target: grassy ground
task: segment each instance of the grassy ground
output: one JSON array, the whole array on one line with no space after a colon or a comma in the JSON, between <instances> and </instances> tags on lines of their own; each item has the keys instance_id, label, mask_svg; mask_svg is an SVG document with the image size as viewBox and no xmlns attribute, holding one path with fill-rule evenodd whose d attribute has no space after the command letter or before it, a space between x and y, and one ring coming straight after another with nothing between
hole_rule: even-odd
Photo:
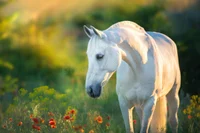
<instances>
[{"instance_id":1,"label":"grassy ground","mask_svg":"<svg viewBox=\"0 0 200 133\"><path fill-rule=\"evenodd\" d=\"M88 96L87 95L83 86L79 86L70 89L68 88L65 93L58 93L55 89L44 86L39 87L28 93L24 88L19 91L19 96L14 98L14 102L10 104L8 108L4 114L3 118L1 122L2 127L0 129L1 132L16 132L14 133L23 132L50 132L54 133L75 132L85 132L106 133L104 132L113 133L124 133L125 129L121 113L119 108L117 96L115 92L115 81L113 77L110 82L104 89L104 91L101 97L97 99L93 99ZM190 100L190 105L188 98L181 98L181 106L179 112L179 133L197 133L199 129L200 116L199 115L200 97L196 96L192 96ZM136 132L139 132L140 128L138 117L134 113L133 122ZM167 132L171 132L169 128L168 128Z\"/></svg>"}]
</instances>

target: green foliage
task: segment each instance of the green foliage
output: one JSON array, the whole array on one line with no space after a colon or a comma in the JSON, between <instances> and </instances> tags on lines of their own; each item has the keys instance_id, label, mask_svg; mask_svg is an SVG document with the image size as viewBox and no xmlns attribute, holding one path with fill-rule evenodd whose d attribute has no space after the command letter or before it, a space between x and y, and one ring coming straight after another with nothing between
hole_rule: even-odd
<instances>
[{"instance_id":1,"label":"green foliage","mask_svg":"<svg viewBox=\"0 0 200 133\"><path fill-rule=\"evenodd\" d=\"M54 23L48 23L48 26L42 23L38 22L34 22L27 24L23 25L16 23L16 20L20 14L16 13L11 16L4 19L0 22L0 72L3 77L9 73L12 77L17 77L19 81L19 87L25 87L29 89L38 85L45 84L52 85L52 81L55 81L61 77L59 77L60 73L64 73L66 75L60 80L64 80L68 77L73 77L75 70L75 62L72 56L73 52L73 48L70 44L71 42L69 38L65 38L60 32L58 28L56 28L58 22ZM35 80L34 86L27 84L31 81ZM56 81L55 84L60 82ZM41 78L42 76L42 82Z\"/></svg>"},{"instance_id":2,"label":"green foliage","mask_svg":"<svg viewBox=\"0 0 200 133\"><path fill-rule=\"evenodd\" d=\"M25 89L21 88L18 93L20 94L14 98L14 103L9 105L5 113L4 117L0 119L0 123L2 126L0 129L1 132L6 132L10 131L19 132L26 132L35 131L39 129L43 132L64 132L68 131L73 133L81 130L81 129L87 131L94 130L97 132L104 132L115 129L110 126L110 115L106 113L101 113L97 111L94 111L87 107L88 112L81 112L81 106L78 110L68 105L69 99L67 102L67 94L58 92L54 89L47 86L42 86L37 88L34 88L32 92L29 92ZM55 124L50 125L50 120L54 120ZM97 117L101 117L103 119L101 121L97 120ZM41 128L36 128L39 126ZM109 120L108 118L109 115Z\"/></svg>"},{"instance_id":3,"label":"green foliage","mask_svg":"<svg viewBox=\"0 0 200 133\"><path fill-rule=\"evenodd\" d=\"M0 75L0 95L3 95L8 92L12 92L18 88L18 79L17 78L13 78L9 75L4 76L6 77L1 77Z\"/></svg>"},{"instance_id":4,"label":"green foliage","mask_svg":"<svg viewBox=\"0 0 200 133\"><path fill-rule=\"evenodd\" d=\"M193 95L189 98L188 103L189 104L184 103L184 107L182 108L181 109L179 114L182 114L178 116L181 118L179 119L181 122L179 128L180 126L180 131L182 132L186 132L191 133L195 132L195 133L199 131L200 127L199 125L200 121L200 97L197 95Z\"/></svg>"},{"instance_id":5,"label":"green foliage","mask_svg":"<svg viewBox=\"0 0 200 133\"><path fill-rule=\"evenodd\" d=\"M56 92L56 90L47 86L42 86L37 88L36 88L30 93L29 94L28 98L30 99L31 105L31 106L36 108L37 111L53 111L53 112L57 111L61 111L65 109L66 107L67 102L66 99L67 95L66 94L62 94L58 92ZM47 108L47 107L51 107L52 108ZM39 108L41 109L37 109L37 108L41 107Z\"/></svg>"}]
</instances>

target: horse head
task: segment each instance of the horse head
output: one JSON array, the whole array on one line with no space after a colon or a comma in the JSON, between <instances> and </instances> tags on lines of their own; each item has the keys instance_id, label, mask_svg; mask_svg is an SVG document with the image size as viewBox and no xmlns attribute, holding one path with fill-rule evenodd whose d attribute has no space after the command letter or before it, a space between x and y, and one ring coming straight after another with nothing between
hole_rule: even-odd
<instances>
[{"instance_id":1,"label":"horse head","mask_svg":"<svg viewBox=\"0 0 200 133\"><path fill-rule=\"evenodd\" d=\"M89 63L88 67L88 71L87 73L85 87L86 87L86 91L88 95L94 98L96 98L100 96L102 91L102 87L105 85L112 75L118 68L121 63L122 59L121 53L120 50L116 44L109 40L107 36L104 32L97 29L92 26L91 25L89 29L87 26L84 26L84 30L87 35L90 39L88 44L87 51L88 63Z\"/></svg>"}]
</instances>

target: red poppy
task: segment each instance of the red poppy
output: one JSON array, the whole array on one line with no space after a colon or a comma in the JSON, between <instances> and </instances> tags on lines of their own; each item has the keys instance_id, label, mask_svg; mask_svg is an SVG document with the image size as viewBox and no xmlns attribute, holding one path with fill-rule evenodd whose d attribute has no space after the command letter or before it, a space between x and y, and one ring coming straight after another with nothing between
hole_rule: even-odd
<instances>
[{"instance_id":1,"label":"red poppy","mask_svg":"<svg viewBox=\"0 0 200 133\"><path fill-rule=\"evenodd\" d=\"M70 116L69 115L65 115L67 116L64 116L65 121L66 120L70 120Z\"/></svg>"},{"instance_id":2,"label":"red poppy","mask_svg":"<svg viewBox=\"0 0 200 133\"><path fill-rule=\"evenodd\" d=\"M103 118L101 116L97 116L95 119L96 122L100 124L103 123Z\"/></svg>"},{"instance_id":3,"label":"red poppy","mask_svg":"<svg viewBox=\"0 0 200 133\"><path fill-rule=\"evenodd\" d=\"M49 120L49 124L51 128L56 128L56 122L53 118Z\"/></svg>"},{"instance_id":4,"label":"red poppy","mask_svg":"<svg viewBox=\"0 0 200 133\"><path fill-rule=\"evenodd\" d=\"M193 117L190 115L188 115L188 119L191 119Z\"/></svg>"},{"instance_id":5,"label":"red poppy","mask_svg":"<svg viewBox=\"0 0 200 133\"><path fill-rule=\"evenodd\" d=\"M52 125L56 125L55 121L49 121L49 124Z\"/></svg>"},{"instance_id":6,"label":"red poppy","mask_svg":"<svg viewBox=\"0 0 200 133\"><path fill-rule=\"evenodd\" d=\"M41 126L33 125L32 124L32 128L38 130L39 132L41 128L39 127Z\"/></svg>"},{"instance_id":7,"label":"red poppy","mask_svg":"<svg viewBox=\"0 0 200 133\"><path fill-rule=\"evenodd\" d=\"M75 114L76 112L73 108L70 112L71 114Z\"/></svg>"},{"instance_id":8,"label":"red poppy","mask_svg":"<svg viewBox=\"0 0 200 133\"><path fill-rule=\"evenodd\" d=\"M40 122L43 123L46 121L42 118L40 118Z\"/></svg>"},{"instance_id":9,"label":"red poppy","mask_svg":"<svg viewBox=\"0 0 200 133\"><path fill-rule=\"evenodd\" d=\"M21 120L18 124L18 126L23 126L21 125L23 124Z\"/></svg>"},{"instance_id":10,"label":"red poppy","mask_svg":"<svg viewBox=\"0 0 200 133\"><path fill-rule=\"evenodd\" d=\"M106 123L106 127L109 127L111 125L108 123Z\"/></svg>"},{"instance_id":11,"label":"red poppy","mask_svg":"<svg viewBox=\"0 0 200 133\"><path fill-rule=\"evenodd\" d=\"M51 125L51 128L56 128L56 125Z\"/></svg>"},{"instance_id":12,"label":"red poppy","mask_svg":"<svg viewBox=\"0 0 200 133\"><path fill-rule=\"evenodd\" d=\"M9 121L12 122L14 120L11 118L9 118Z\"/></svg>"},{"instance_id":13,"label":"red poppy","mask_svg":"<svg viewBox=\"0 0 200 133\"><path fill-rule=\"evenodd\" d=\"M29 118L30 117L31 120L33 118L33 114L30 114Z\"/></svg>"},{"instance_id":14,"label":"red poppy","mask_svg":"<svg viewBox=\"0 0 200 133\"><path fill-rule=\"evenodd\" d=\"M78 126L79 129L82 129L82 126Z\"/></svg>"},{"instance_id":15,"label":"red poppy","mask_svg":"<svg viewBox=\"0 0 200 133\"><path fill-rule=\"evenodd\" d=\"M39 122L38 118L32 118L32 119L35 124L39 124Z\"/></svg>"},{"instance_id":16,"label":"red poppy","mask_svg":"<svg viewBox=\"0 0 200 133\"><path fill-rule=\"evenodd\" d=\"M48 121L54 121L54 119L52 118Z\"/></svg>"},{"instance_id":17,"label":"red poppy","mask_svg":"<svg viewBox=\"0 0 200 133\"><path fill-rule=\"evenodd\" d=\"M5 130L6 126L7 125L2 125L2 129L3 127Z\"/></svg>"},{"instance_id":18,"label":"red poppy","mask_svg":"<svg viewBox=\"0 0 200 133\"><path fill-rule=\"evenodd\" d=\"M110 116L107 116L107 119L110 120Z\"/></svg>"},{"instance_id":19,"label":"red poppy","mask_svg":"<svg viewBox=\"0 0 200 133\"><path fill-rule=\"evenodd\" d=\"M37 125L37 129L39 132L41 128L38 126Z\"/></svg>"}]
</instances>

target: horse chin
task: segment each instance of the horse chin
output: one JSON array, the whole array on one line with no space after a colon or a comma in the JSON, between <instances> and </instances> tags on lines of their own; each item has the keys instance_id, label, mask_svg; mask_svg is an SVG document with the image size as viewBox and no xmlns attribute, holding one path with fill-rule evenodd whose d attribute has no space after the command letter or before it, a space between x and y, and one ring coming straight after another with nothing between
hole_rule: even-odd
<instances>
[{"instance_id":1,"label":"horse chin","mask_svg":"<svg viewBox=\"0 0 200 133\"><path fill-rule=\"evenodd\" d=\"M93 98L97 98L100 97L101 93L100 91L99 93L97 93L89 94L89 96Z\"/></svg>"},{"instance_id":2,"label":"horse chin","mask_svg":"<svg viewBox=\"0 0 200 133\"><path fill-rule=\"evenodd\" d=\"M95 98L96 98L100 97L101 93L97 94L90 95L90 97Z\"/></svg>"}]
</instances>

